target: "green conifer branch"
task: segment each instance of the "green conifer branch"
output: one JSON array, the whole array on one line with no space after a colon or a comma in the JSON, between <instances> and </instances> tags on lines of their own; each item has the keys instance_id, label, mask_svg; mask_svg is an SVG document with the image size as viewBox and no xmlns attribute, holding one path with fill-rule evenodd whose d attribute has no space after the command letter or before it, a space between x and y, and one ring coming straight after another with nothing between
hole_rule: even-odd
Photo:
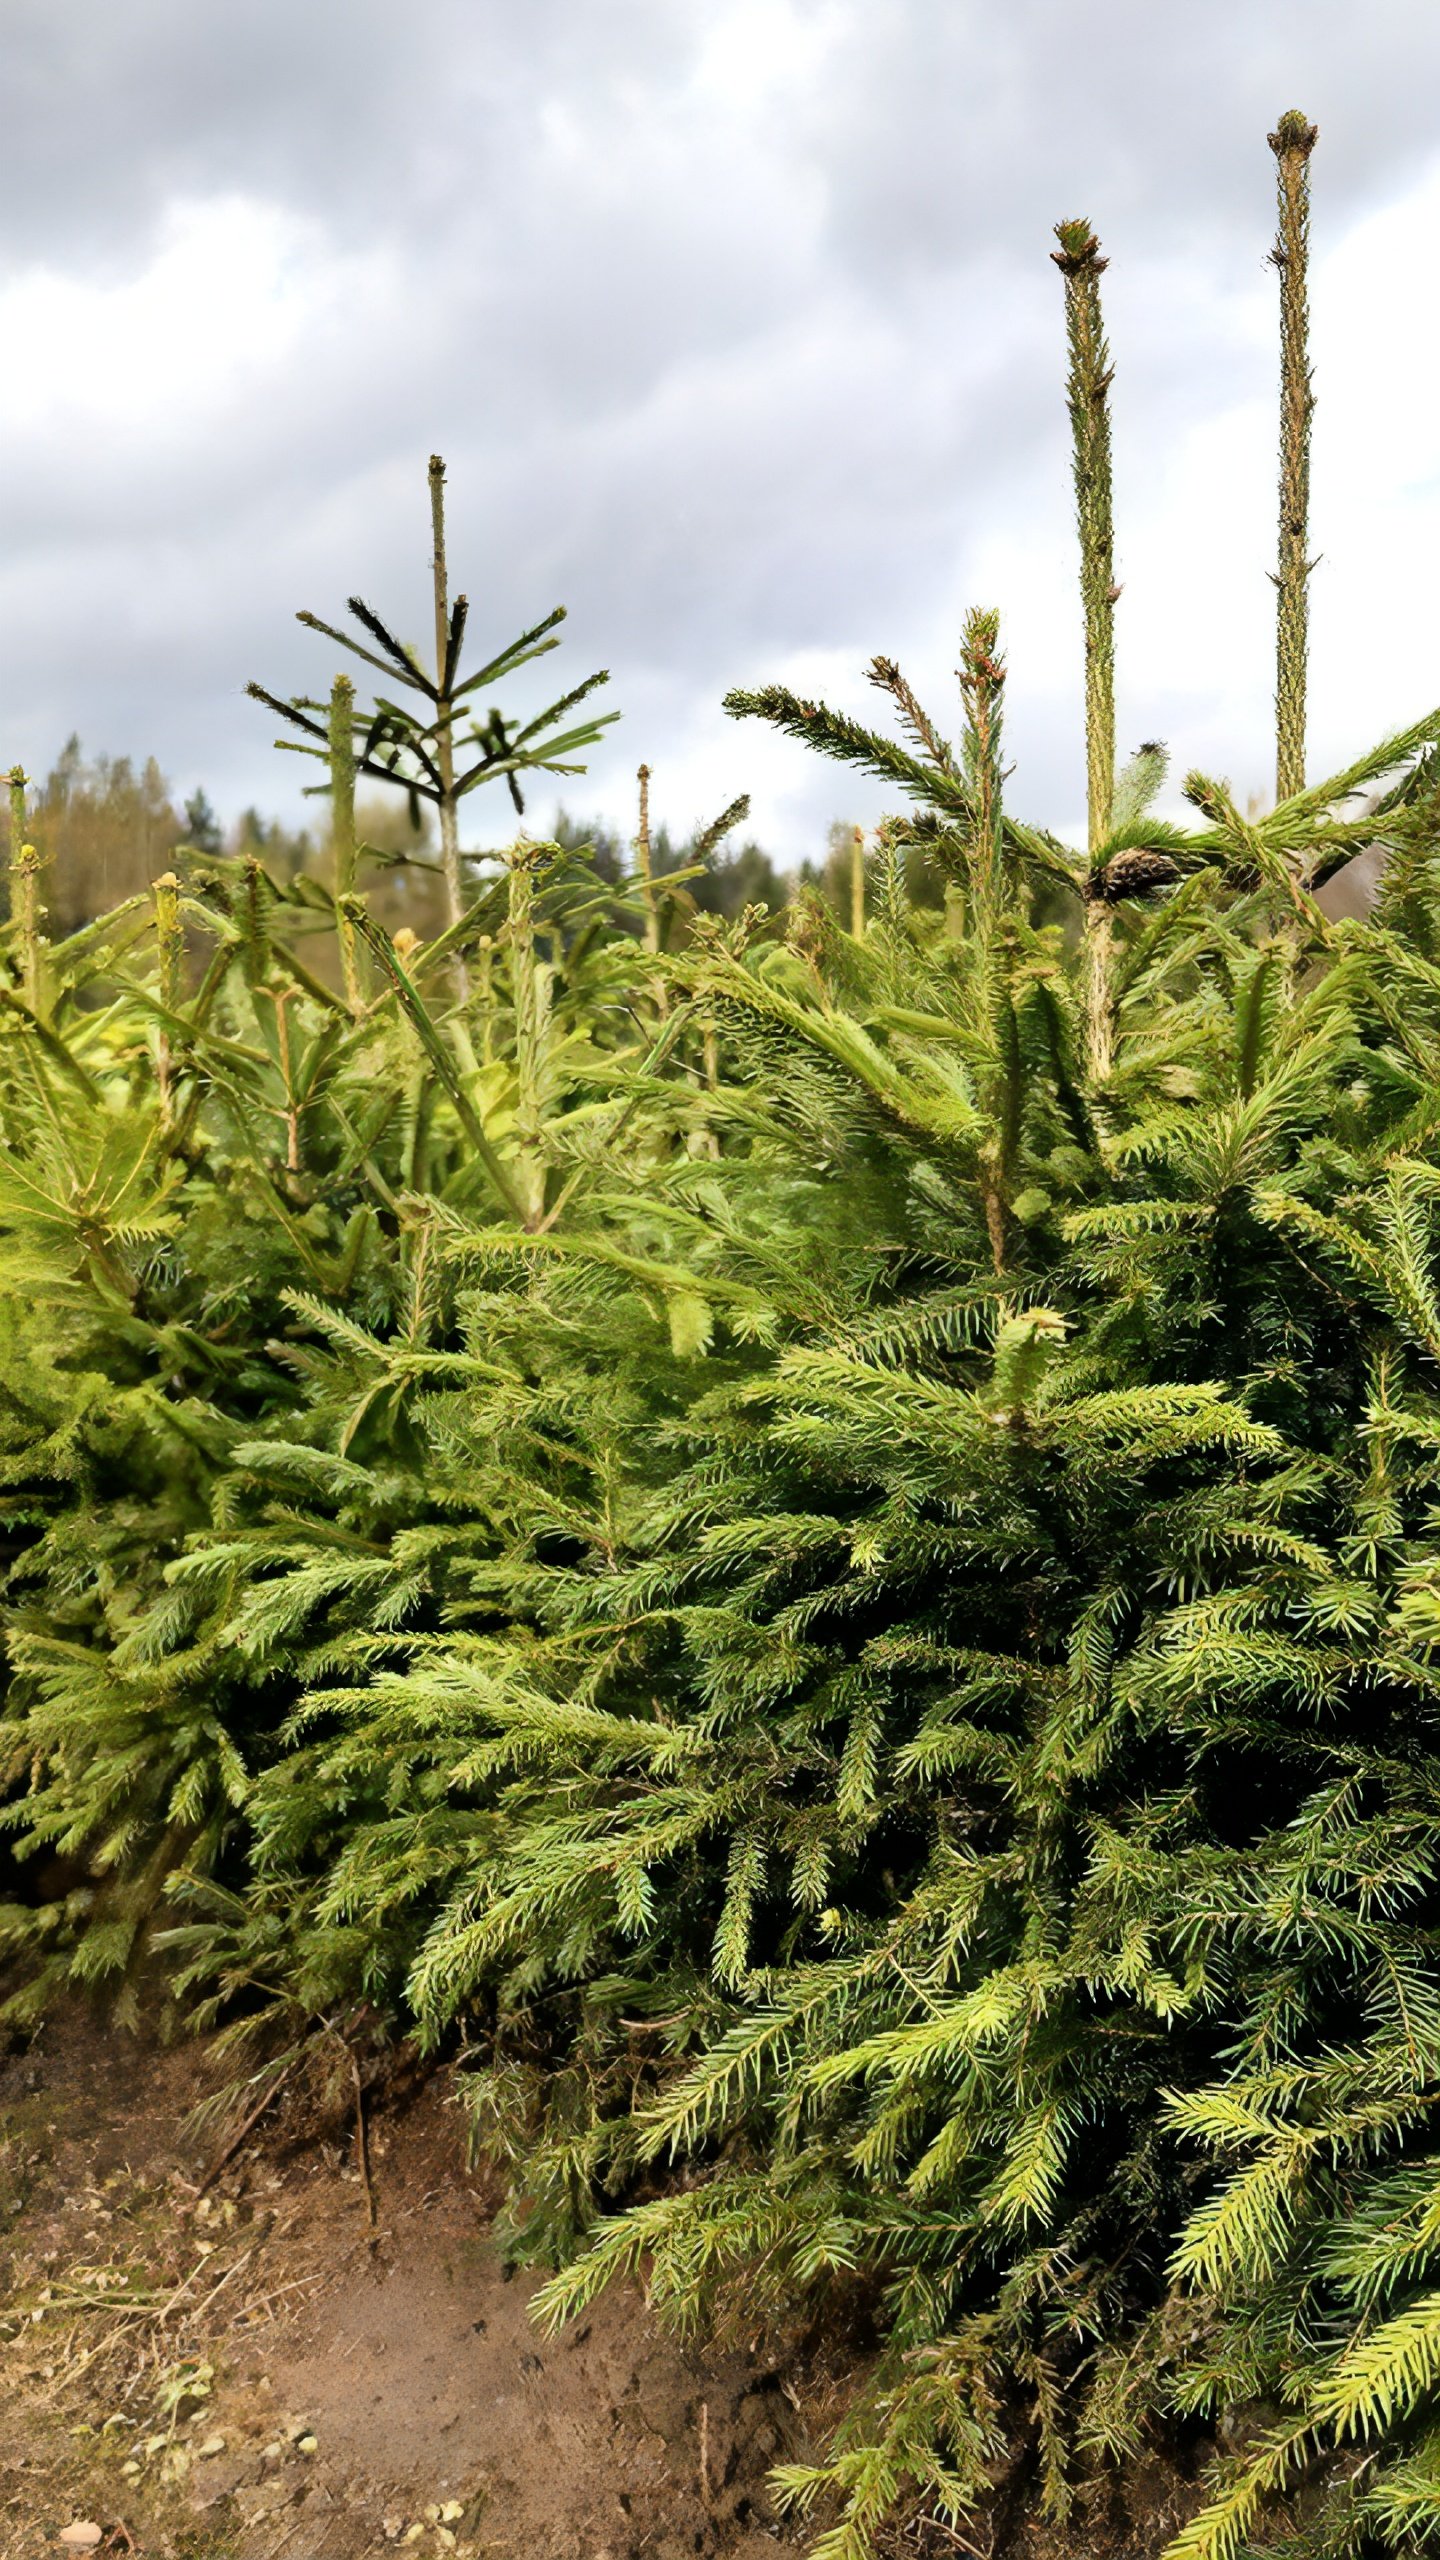
<instances>
[{"instance_id":1,"label":"green conifer branch","mask_svg":"<svg viewBox=\"0 0 1440 2560\"><path fill-rule=\"evenodd\" d=\"M364 939L393 985L402 1006L443 1084L466 1134L499 1199L522 1228L527 1222L526 1205L501 1157L486 1132L443 1037L398 956L393 943L357 898L349 901L349 913L357 933Z\"/></svg>"},{"instance_id":2,"label":"green conifer branch","mask_svg":"<svg viewBox=\"0 0 1440 2560\"><path fill-rule=\"evenodd\" d=\"M963 629L958 677L965 714L961 764L972 801L971 890L983 934L992 923L1003 901L1002 761L1003 702L1006 668L999 654L999 614L992 609L976 608L968 612Z\"/></svg>"},{"instance_id":3,"label":"green conifer branch","mask_svg":"<svg viewBox=\"0 0 1440 2560\"><path fill-rule=\"evenodd\" d=\"M909 798L960 819L967 832L973 831L976 817L971 793L961 776L938 765L927 765L893 740L865 727L849 715L795 695L783 685L769 685L757 691L734 690L724 697L723 709L733 718L761 718L802 743L899 786ZM1042 875L1073 892L1079 887L1074 861L1058 838L1006 815L1002 816L1002 841L1008 849Z\"/></svg>"},{"instance_id":4,"label":"green conifer branch","mask_svg":"<svg viewBox=\"0 0 1440 2560\"><path fill-rule=\"evenodd\" d=\"M27 801L28 779L22 767L16 765L8 773L8 853L11 864L15 863L20 845L25 839L27 831Z\"/></svg>"}]
</instances>

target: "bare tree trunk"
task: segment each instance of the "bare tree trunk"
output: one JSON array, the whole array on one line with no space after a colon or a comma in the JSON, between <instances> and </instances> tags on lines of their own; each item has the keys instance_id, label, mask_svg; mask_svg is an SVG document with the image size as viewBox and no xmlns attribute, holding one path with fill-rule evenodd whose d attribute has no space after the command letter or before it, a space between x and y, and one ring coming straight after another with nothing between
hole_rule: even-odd
<instances>
[{"instance_id":1,"label":"bare tree trunk","mask_svg":"<svg viewBox=\"0 0 1440 2560\"><path fill-rule=\"evenodd\" d=\"M457 925L464 911L464 888L459 840L458 805L455 793L453 702L449 688L449 644L450 624L444 514L445 464L439 455L430 456L429 475L434 549L432 559L436 658L438 759L441 782L439 822L448 925ZM469 971L459 954L455 962L456 985L462 1001L469 1000Z\"/></svg>"},{"instance_id":2,"label":"bare tree trunk","mask_svg":"<svg viewBox=\"0 0 1440 2560\"><path fill-rule=\"evenodd\" d=\"M1268 139L1277 163L1279 225L1272 261L1280 276L1281 330L1281 409L1279 534L1277 567L1276 796L1282 802L1303 790L1305 782L1307 705L1309 540L1310 447L1314 399L1308 349L1309 162L1319 131L1294 109L1286 113Z\"/></svg>"},{"instance_id":3,"label":"bare tree trunk","mask_svg":"<svg viewBox=\"0 0 1440 2560\"><path fill-rule=\"evenodd\" d=\"M1114 580L1113 497L1109 399L1112 371L1104 332L1099 280L1107 264L1088 222L1082 219L1058 224L1055 260L1064 277L1069 358L1068 403L1072 426L1074 483L1081 554L1081 583L1084 620L1088 827L1089 849L1093 863L1108 836L1112 821L1115 756L1114 667L1114 608L1119 592ZM1089 1069L1098 1082L1108 1077L1113 1057L1113 1010L1111 1000L1112 920L1105 902L1091 898L1085 912L1085 1026Z\"/></svg>"}]
</instances>

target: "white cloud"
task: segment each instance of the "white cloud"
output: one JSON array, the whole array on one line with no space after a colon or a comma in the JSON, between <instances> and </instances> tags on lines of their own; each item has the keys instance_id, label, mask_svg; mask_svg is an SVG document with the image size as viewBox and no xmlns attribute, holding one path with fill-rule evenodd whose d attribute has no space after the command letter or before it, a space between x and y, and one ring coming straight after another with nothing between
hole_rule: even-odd
<instances>
[{"instance_id":1,"label":"white cloud","mask_svg":"<svg viewBox=\"0 0 1440 2560\"><path fill-rule=\"evenodd\" d=\"M8 435L55 427L181 433L212 425L258 368L294 357L317 301L319 226L275 205L227 197L172 205L163 217L152 253L124 278L112 280L35 265L13 276L0 291L0 334L21 360L0 382L0 425ZM183 370L184 399L163 398Z\"/></svg>"},{"instance_id":2,"label":"white cloud","mask_svg":"<svg viewBox=\"0 0 1440 2560\"><path fill-rule=\"evenodd\" d=\"M855 15L845 0L720 0L720 5L697 13L701 30L690 86L690 97L707 119L721 106L748 120L757 109L813 83L848 35Z\"/></svg>"}]
</instances>

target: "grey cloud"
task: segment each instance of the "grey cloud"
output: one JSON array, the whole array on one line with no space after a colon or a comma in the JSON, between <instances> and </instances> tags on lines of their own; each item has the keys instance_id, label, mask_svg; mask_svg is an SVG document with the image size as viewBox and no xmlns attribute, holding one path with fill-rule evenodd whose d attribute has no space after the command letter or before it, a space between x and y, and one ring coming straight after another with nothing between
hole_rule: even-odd
<instances>
[{"instance_id":1,"label":"grey cloud","mask_svg":"<svg viewBox=\"0 0 1440 2560\"><path fill-rule=\"evenodd\" d=\"M593 111L636 59L657 79L685 50L674 13L656 0L611 0L603 13L565 0L526 0L520 7L473 0L253 0L222 12L175 0L7 1L3 31L7 147L0 161L0 206L8 255L63 250L93 260L113 258L171 197L240 188L322 211L365 233L443 231L467 199L522 172L549 101L566 94Z\"/></svg>"},{"instance_id":2,"label":"grey cloud","mask_svg":"<svg viewBox=\"0 0 1440 2560\"><path fill-rule=\"evenodd\" d=\"M436 444L450 457L456 567L485 631L568 601L575 661L610 663L627 720L571 803L626 808L635 759L712 769L718 695L810 650L863 658L881 646L948 687L952 627L1002 526L1068 543L1057 286L1045 254L1056 215L1089 210L1111 250L1122 460L1142 492L1187 419L1270 390L1269 343L1236 330L1236 311L1261 277L1273 214L1264 124L1294 102L1323 122L1319 236L1398 191L1434 149L1440 21L1417 1L1217 0L1181 13L1143 0L1010 0L1001 12L962 0L805 0L800 68L774 74L764 58L781 6L751 11L755 66L706 82L706 52L736 1L420 0L252 0L221 15L184 0L9 0L0 34L7 147L0 159L0 285L33 267L122 285L154 257L170 208L241 195L301 222L292 255L339 285L293 349L239 355L223 399L209 394L183 342L118 420L45 403L0 433L0 743L42 763L72 725L93 745L155 752L184 785L279 805L295 788L241 689L252 672L281 687L325 680L329 661L289 617L360 588L424 630L424 455ZM860 798L844 778L777 761L737 730L721 758L735 788L762 768L779 851L793 857ZM1076 754L1063 697L1014 666L1012 731L1029 805L1056 819L1073 810ZM1156 720L1204 713L1147 666L1129 701Z\"/></svg>"}]
</instances>

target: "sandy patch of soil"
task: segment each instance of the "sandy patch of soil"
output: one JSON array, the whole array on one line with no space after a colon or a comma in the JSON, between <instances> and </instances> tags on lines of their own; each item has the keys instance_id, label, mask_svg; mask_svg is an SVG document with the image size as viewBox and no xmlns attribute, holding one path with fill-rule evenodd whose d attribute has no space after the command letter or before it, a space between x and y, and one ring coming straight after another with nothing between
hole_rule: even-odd
<instances>
[{"instance_id":1,"label":"sandy patch of soil","mask_svg":"<svg viewBox=\"0 0 1440 2560\"><path fill-rule=\"evenodd\" d=\"M99 2525L102 2551L161 2560L346 2560L389 2550L416 2560L772 2560L796 2544L766 2495L769 2466L804 2449L815 2379L755 2339L723 2352L689 2352L657 2330L637 2293L618 2289L558 2341L540 2334L527 2314L535 2280L506 2274L490 2235L494 2193L465 2164L460 2122L439 2078L373 2117L374 2230L349 2139L284 2144L284 2125L260 2128L203 2193L207 2151L184 2136L205 2066L195 2051L155 2052L73 2017L0 2067L0 2556L15 2560L57 2553L66 2527Z\"/></svg>"}]
</instances>

